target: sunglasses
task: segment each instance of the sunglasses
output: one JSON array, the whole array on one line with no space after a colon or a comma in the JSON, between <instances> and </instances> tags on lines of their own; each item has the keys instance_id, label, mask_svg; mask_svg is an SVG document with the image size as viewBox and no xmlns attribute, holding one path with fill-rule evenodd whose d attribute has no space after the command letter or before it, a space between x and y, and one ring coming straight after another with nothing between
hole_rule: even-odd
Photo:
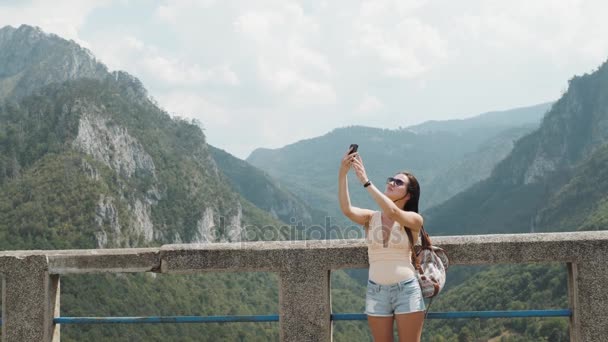
<instances>
[{"instance_id":1,"label":"sunglasses","mask_svg":"<svg viewBox=\"0 0 608 342\"><path fill-rule=\"evenodd\" d=\"M391 177L388 177L386 183L389 184L392 182L397 186L401 186L405 184L405 182L403 180Z\"/></svg>"}]
</instances>

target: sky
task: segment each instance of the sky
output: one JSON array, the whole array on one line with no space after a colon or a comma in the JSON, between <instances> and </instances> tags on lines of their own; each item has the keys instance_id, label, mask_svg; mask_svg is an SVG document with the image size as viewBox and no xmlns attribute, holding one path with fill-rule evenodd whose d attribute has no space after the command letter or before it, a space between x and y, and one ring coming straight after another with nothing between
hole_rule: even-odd
<instances>
[{"instance_id":1,"label":"sky","mask_svg":"<svg viewBox=\"0 0 608 342\"><path fill-rule=\"evenodd\" d=\"M182 0L160 1L116 0L0 0L0 26L28 24L72 40L87 48L111 70L124 70L140 79L157 102L170 114L200 121L210 144L223 149L240 158L246 158L256 147L278 148L297 141L322 135L338 127L357 125L394 129L427 121L471 117L488 111L503 110L557 100L567 89L567 81L574 76L591 72L608 59L608 1L600 0L437 0L310 1L288 0Z\"/></svg>"}]
</instances>

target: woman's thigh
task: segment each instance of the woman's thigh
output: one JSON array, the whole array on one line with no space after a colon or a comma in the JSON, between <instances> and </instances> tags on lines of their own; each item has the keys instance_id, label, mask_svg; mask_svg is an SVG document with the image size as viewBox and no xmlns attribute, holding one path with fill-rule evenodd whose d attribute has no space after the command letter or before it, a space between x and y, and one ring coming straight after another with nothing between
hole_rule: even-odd
<instances>
[{"instance_id":1,"label":"woman's thigh","mask_svg":"<svg viewBox=\"0 0 608 342\"><path fill-rule=\"evenodd\" d=\"M373 339L374 342L393 342L393 326L394 316L384 317L372 316L368 315L368 322Z\"/></svg>"},{"instance_id":2,"label":"woman's thigh","mask_svg":"<svg viewBox=\"0 0 608 342\"><path fill-rule=\"evenodd\" d=\"M396 314L395 319L397 323L397 326L399 338L399 342L419 342L421 335L424 322L424 317L425 313L423 310L418 312L407 313L401 314Z\"/></svg>"}]
</instances>

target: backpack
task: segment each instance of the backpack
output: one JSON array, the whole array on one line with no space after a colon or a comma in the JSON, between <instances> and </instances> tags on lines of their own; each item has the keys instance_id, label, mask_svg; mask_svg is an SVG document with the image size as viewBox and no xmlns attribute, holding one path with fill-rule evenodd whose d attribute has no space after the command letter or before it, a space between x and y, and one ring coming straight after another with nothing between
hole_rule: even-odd
<instances>
[{"instance_id":1,"label":"backpack","mask_svg":"<svg viewBox=\"0 0 608 342\"><path fill-rule=\"evenodd\" d=\"M418 272L416 275L421 288L423 297L426 298L431 298L431 302L427 308L425 318L434 297L443 289L446 281L446 272L449 266L449 260L447 254L442 248L433 245L423 226L420 231L422 245L414 245L412 233L409 228L405 227L412 249L411 258L412 256L412 264Z\"/></svg>"}]
</instances>

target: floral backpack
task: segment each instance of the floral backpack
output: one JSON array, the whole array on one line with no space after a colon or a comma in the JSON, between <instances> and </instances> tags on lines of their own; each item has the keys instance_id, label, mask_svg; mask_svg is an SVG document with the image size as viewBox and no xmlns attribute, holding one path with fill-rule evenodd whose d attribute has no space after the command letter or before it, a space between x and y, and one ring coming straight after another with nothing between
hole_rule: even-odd
<instances>
[{"instance_id":1,"label":"floral backpack","mask_svg":"<svg viewBox=\"0 0 608 342\"><path fill-rule=\"evenodd\" d=\"M410 245L414 247L411 254L412 260L412 264L418 272L417 276L422 292L424 298L431 298L431 302L427 308L427 314L433 299L444 287L446 280L446 272L449 266L449 260L447 254L442 248L433 245L423 226L420 231L421 245L415 245L413 239L412 233L409 228L404 227L409 238Z\"/></svg>"}]
</instances>

